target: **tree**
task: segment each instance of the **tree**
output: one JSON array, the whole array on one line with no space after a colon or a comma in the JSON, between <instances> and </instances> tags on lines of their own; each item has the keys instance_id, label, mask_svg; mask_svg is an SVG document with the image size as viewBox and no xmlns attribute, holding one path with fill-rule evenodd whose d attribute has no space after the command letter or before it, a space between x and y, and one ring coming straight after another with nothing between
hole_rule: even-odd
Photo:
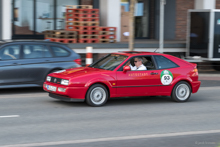
<instances>
[{"instance_id":1,"label":"tree","mask_svg":"<svg viewBox=\"0 0 220 147\"><path fill-rule=\"evenodd\" d=\"M134 50L134 30L135 26L134 21L134 14L135 8L136 0L130 0L130 9L129 24L129 50L132 51Z\"/></svg>"}]
</instances>

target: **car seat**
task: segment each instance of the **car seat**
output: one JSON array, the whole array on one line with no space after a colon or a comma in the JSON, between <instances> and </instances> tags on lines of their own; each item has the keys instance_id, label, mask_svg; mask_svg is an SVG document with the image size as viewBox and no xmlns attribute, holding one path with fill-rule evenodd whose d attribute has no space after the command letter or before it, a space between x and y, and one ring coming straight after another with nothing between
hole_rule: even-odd
<instances>
[{"instance_id":1,"label":"car seat","mask_svg":"<svg viewBox=\"0 0 220 147\"><path fill-rule=\"evenodd\" d=\"M147 69L155 69L155 68L152 62L148 60L146 61L143 63L145 67L146 66Z\"/></svg>"}]
</instances>

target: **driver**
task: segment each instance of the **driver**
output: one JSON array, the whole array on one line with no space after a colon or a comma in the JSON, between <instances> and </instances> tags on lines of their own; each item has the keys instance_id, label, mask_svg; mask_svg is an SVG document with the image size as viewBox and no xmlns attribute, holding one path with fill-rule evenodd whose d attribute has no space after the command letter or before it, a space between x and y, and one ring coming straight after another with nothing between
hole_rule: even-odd
<instances>
[{"instance_id":1,"label":"driver","mask_svg":"<svg viewBox=\"0 0 220 147\"><path fill-rule=\"evenodd\" d=\"M136 70L147 70L147 69L143 64L143 59L140 57L136 57L134 60L134 65L135 63Z\"/></svg>"}]
</instances>

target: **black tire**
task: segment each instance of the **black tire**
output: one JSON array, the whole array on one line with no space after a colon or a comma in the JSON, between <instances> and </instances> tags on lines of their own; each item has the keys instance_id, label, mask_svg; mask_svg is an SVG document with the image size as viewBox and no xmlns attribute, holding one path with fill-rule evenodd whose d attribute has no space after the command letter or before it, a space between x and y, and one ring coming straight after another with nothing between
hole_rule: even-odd
<instances>
[{"instance_id":1,"label":"black tire","mask_svg":"<svg viewBox=\"0 0 220 147\"><path fill-rule=\"evenodd\" d=\"M105 86L104 86L100 84L95 84L91 86L88 91L86 95L86 103L91 106L96 107L103 106L107 101L109 96L108 91Z\"/></svg>"},{"instance_id":2,"label":"black tire","mask_svg":"<svg viewBox=\"0 0 220 147\"><path fill-rule=\"evenodd\" d=\"M179 82L174 86L171 96L172 99L177 102L186 102L190 97L192 92L191 87L188 83L184 81L181 81Z\"/></svg>"}]
</instances>

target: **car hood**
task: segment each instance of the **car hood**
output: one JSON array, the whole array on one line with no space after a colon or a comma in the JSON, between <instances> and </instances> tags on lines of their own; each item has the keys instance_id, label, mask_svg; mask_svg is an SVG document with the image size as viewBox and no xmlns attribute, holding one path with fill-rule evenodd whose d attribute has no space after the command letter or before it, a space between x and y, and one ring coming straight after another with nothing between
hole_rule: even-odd
<instances>
[{"instance_id":1,"label":"car hood","mask_svg":"<svg viewBox=\"0 0 220 147\"><path fill-rule=\"evenodd\" d=\"M69 79L67 78L82 76L95 73L97 74L98 73L106 72L106 71L108 72L109 70L100 69L96 68L86 67L80 67L78 68L74 68L58 71L50 74L50 76L51 76L59 78L62 78Z\"/></svg>"}]
</instances>

